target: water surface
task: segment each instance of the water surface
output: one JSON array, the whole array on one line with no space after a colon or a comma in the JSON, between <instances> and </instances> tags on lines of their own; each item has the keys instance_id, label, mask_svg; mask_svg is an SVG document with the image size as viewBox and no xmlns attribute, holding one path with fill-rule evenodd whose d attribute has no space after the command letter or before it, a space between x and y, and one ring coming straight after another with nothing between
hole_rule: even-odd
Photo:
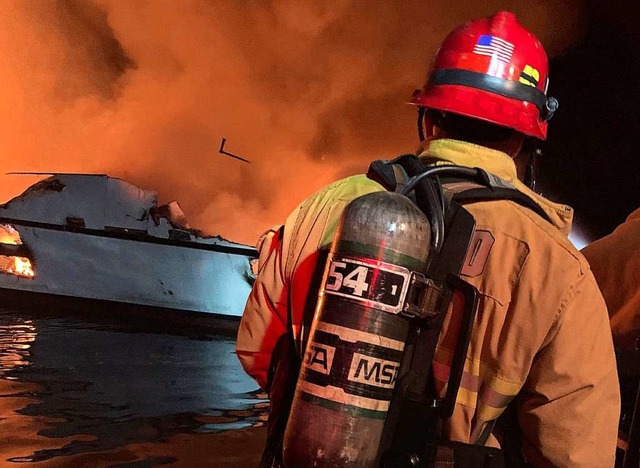
<instances>
[{"instance_id":1,"label":"water surface","mask_svg":"<svg viewBox=\"0 0 640 468\"><path fill-rule=\"evenodd\" d=\"M129 316L118 318L116 309L109 318L66 313L0 308L0 466L70 466L129 466L133 467L162 466L256 466L260 453L268 404L266 397L243 371L234 353L233 333L227 332L188 330L133 319Z\"/></svg>"}]
</instances>

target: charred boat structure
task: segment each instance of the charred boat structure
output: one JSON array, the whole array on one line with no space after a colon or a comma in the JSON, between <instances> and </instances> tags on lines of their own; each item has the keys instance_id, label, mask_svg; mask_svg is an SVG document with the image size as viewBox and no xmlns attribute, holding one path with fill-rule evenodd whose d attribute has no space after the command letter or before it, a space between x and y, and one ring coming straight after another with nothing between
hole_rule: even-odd
<instances>
[{"instance_id":1,"label":"charred boat structure","mask_svg":"<svg viewBox=\"0 0 640 468\"><path fill-rule=\"evenodd\" d=\"M255 248L217 237L206 236L188 226L182 211L176 202L158 207L156 193L106 175L80 174L52 174L0 207L0 300L38 301L67 300L72 304L90 302L106 306L113 311L113 306L140 307L146 310L188 312L215 318L239 318L253 281L251 262L256 256Z\"/></svg>"}]
</instances>

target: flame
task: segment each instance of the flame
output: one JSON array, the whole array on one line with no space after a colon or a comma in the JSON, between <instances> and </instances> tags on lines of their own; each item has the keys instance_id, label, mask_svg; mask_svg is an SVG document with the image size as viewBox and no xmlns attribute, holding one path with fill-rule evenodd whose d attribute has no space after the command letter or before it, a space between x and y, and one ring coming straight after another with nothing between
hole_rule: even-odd
<instances>
[{"instance_id":1,"label":"flame","mask_svg":"<svg viewBox=\"0 0 640 468\"><path fill-rule=\"evenodd\" d=\"M33 278L35 275L31 262L27 257L7 256L0 255L0 260L4 260L0 264L0 272L7 273L27 278ZM10 225L0 224L0 244L15 245L23 245L18 231Z\"/></svg>"},{"instance_id":2,"label":"flame","mask_svg":"<svg viewBox=\"0 0 640 468\"><path fill-rule=\"evenodd\" d=\"M35 275L30 260L24 257L14 257L14 262L13 267L11 267L6 271L9 273L28 278L33 278Z\"/></svg>"},{"instance_id":3,"label":"flame","mask_svg":"<svg viewBox=\"0 0 640 468\"><path fill-rule=\"evenodd\" d=\"M0 273L4 273L25 278L31 279L35 277L35 273L32 266L31 262L28 258L15 256L8 256L0 255Z\"/></svg>"},{"instance_id":4,"label":"flame","mask_svg":"<svg viewBox=\"0 0 640 468\"><path fill-rule=\"evenodd\" d=\"M23 245L21 240L18 232L12 226L8 225L0 224L0 243L12 245Z\"/></svg>"}]
</instances>

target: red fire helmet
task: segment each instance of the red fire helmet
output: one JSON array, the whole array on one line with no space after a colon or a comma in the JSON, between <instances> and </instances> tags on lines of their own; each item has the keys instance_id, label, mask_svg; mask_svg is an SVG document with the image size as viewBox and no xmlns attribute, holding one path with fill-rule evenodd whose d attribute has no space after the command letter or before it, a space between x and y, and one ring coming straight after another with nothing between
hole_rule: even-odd
<instances>
[{"instance_id":1,"label":"red fire helmet","mask_svg":"<svg viewBox=\"0 0 640 468\"><path fill-rule=\"evenodd\" d=\"M520 24L513 13L502 11L490 17L467 22L450 33L438 51L427 83L421 90L417 90L412 97L411 103L422 107L454 113L490 122L502 126L512 128L524 134L545 140L547 132L547 122L558 107L557 99L546 97L548 82L548 59L541 43L534 35Z\"/></svg>"}]
</instances>

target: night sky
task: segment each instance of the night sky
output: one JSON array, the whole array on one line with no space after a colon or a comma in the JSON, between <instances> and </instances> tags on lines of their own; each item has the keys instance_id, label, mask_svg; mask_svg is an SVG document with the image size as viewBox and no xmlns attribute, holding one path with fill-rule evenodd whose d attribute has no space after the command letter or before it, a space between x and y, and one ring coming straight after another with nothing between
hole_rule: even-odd
<instances>
[{"instance_id":1,"label":"night sky","mask_svg":"<svg viewBox=\"0 0 640 468\"><path fill-rule=\"evenodd\" d=\"M613 10L607 5L596 3L591 6L592 14L589 28L583 39L568 54L551 61L550 94L560 99L560 109L550 124L548 139L539 170L539 190L553 198L573 206L576 212L576 224L584 230L586 237L592 239L609 233L636 208L640 207L639 171L640 141L640 95L638 91L639 37L633 27L639 16L629 7L616 6Z\"/></svg>"}]
</instances>

